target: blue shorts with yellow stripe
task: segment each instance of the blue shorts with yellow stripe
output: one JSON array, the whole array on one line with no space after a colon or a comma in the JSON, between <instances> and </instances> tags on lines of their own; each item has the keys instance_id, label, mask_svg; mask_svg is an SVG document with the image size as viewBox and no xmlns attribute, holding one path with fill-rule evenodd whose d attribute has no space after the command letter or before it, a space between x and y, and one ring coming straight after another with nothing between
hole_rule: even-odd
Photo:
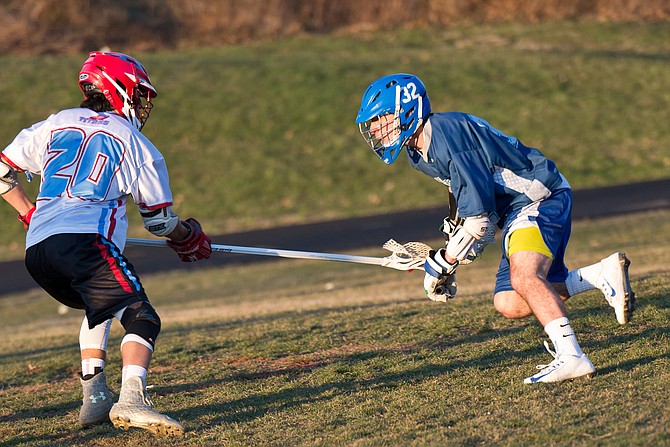
<instances>
[{"instance_id":1,"label":"blue shorts with yellow stripe","mask_svg":"<svg viewBox=\"0 0 670 447\"><path fill-rule=\"evenodd\" d=\"M517 251L531 251L544 254L552 259L552 263L546 279L550 282L565 282L569 270L565 267L564 258L571 231L572 193L570 189L562 189L554 192L550 197L541 201L532 203L511 213L506 219L502 234L503 252L496 279L495 292L508 291L512 290L510 275L509 255Z\"/></svg>"}]
</instances>

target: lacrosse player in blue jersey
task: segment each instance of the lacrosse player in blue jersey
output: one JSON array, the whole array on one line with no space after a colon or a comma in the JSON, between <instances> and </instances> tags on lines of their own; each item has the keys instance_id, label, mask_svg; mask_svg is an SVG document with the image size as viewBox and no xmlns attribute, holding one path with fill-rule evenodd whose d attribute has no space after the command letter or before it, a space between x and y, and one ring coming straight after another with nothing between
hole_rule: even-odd
<instances>
[{"instance_id":1,"label":"lacrosse player in blue jersey","mask_svg":"<svg viewBox=\"0 0 670 447\"><path fill-rule=\"evenodd\" d=\"M451 217L444 220L446 247L430 253L425 262L424 290L431 300L446 301L456 292L454 276L457 266L471 261L491 239L495 225L502 229L503 254L498 270L494 292L494 306L504 317L517 319L535 315L555 347L553 352L545 345L554 358L548 365L540 365L539 372L525 379L523 383L556 382L594 374L595 368L581 349L568 319L564 301L578 293L599 288L613 309L620 324L628 322L634 307L634 294L630 286L628 274L629 261L623 253L617 252L595 264L573 271L566 269L564 257L571 230L572 196L570 186L554 164L536 149L525 146L516 138L504 134L479 117L459 112L433 113L424 84L416 76L402 73L385 76L373 82L364 93L356 120L363 138L386 165L393 163L404 146L412 167L448 186L455 206L450 207Z\"/></svg>"},{"instance_id":2,"label":"lacrosse player in blue jersey","mask_svg":"<svg viewBox=\"0 0 670 447\"><path fill-rule=\"evenodd\" d=\"M172 208L172 197L165 160L159 151L140 131L148 118L156 93L143 66L133 58L120 53L92 52L79 72L79 86L85 97L80 107L64 110L20 132L0 155L0 195L17 210L26 230L26 267L36 282L59 302L86 312L79 334L82 363L83 404L79 414L79 422L83 427L110 420L119 428L139 427L160 435L181 435L184 429L177 421L154 410L145 393L147 372L161 324L159 316L151 305L132 265L121 253L125 245L127 228L126 201L129 197L137 204L146 229L157 236L166 237L169 245L185 263L208 258L211 252L210 240L195 219L180 220ZM118 402L113 403L104 372L108 336L113 317L118 318L125 330L120 349L123 363L121 389ZM17 171L41 175L41 184L35 205L27 196L17 178Z\"/></svg>"}]
</instances>

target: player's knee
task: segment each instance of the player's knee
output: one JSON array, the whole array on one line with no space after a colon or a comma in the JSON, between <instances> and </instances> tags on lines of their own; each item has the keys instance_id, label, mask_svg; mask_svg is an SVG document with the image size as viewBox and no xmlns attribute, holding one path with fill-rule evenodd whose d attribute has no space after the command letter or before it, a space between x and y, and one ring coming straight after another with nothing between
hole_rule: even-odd
<instances>
[{"instance_id":1,"label":"player's knee","mask_svg":"<svg viewBox=\"0 0 670 447\"><path fill-rule=\"evenodd\" d=\"M495 294L494 297L494 306L497 311L506 318L513 318L510 308L505 300L499 297L500 294Z\"/></svg>"},{"instance_id":2,"label":"player's knee","mask_svg":"<svg viewBox=\"0 0 670 447\"><path fill-rule=\"evenodd\" d=\"M125 309L121 318L121 323L126 332L126 335L131 334L137 335L146 341L153 347L160 331L161 327L161 322L160 318L152 306L147 301L141 301L130 305Z\"/></svg>"},{"instance_id":3,"label":"player's knee","mask_svg":"<svg viewBox=\"0 0 670 447\"><path fill-rule=\"evenodd\" d=\"M502 291L504 292L499 292L494 295L494 307L503 317L510 319L517 319L526 317L530 314L529 309L524 300L521 300L518 294L514 291Z\"/></svg>"}]
</instances>

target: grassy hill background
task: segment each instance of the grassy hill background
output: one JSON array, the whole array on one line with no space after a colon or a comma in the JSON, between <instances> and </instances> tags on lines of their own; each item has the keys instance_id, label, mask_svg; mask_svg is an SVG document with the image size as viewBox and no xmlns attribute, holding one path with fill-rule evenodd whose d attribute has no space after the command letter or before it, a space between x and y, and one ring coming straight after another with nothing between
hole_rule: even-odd
<instances>
[{"instance_id":1,"label":"grassy hill background","mask_svg":"<svg viewBox=\"0 0 670 447\"><path fill-rule=\"evenodd\" d=\"M144 133L162 150L168 162L177 211L183 216L196 215L211 234L239 230L445 204L444 187L409 168L402 157L391 167L382 164L363 142L354 121L363 91L373 79L391 72L414 72L426 83L435 111L460 110L480 115L502 130L543 151L556 162L576 189L668 177L670 137L664 126L670 119L670 69L670 24L553 22L537 24L496 24L365 33L354 36L321 35L217 47L135 54L147 67L160 94ZM0 95L3 99L0 141L7 145L19 130L63 108L79 105L80 97L75 78L86 54L79 55L1 56ZM5 203L0 208L0 258L21 258L24 235L12 211ZM147 236L132 208L132 235Z\"/></svg>"}]
</instances>

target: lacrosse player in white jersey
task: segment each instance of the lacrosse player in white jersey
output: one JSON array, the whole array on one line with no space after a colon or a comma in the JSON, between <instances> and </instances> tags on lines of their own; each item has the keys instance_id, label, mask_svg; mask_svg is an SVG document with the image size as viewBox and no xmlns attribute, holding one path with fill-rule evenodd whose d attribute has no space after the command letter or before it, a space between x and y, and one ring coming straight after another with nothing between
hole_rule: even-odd
<instances>
[{"instance_id":1,"label":"lacrosse player in white jersey","mask_svg":"<svg viewBox=\"0 0 670 447\"><path fill-rule=\"evenodd\" d=\"M496 279L494 302L496 309L507 318L521 318L534 315L545 330L553 344L554 352L545 345L554 358L548 365L539 365L540 371L525 379L523 383L556 382L594 374L595 368L581 349L568 319L564 301L578 293L599 288L613 308L619 324L628 322L634 307L634 294L630 286L628 271L629 262L624 253L617 252L595 264L569 272L564 263L564 257L571 230L572 196L570 186L553 163L536 149L524 146L518 139L504 134L479 117L459 112L433 113L424 84L414 75L401 73L385 76L373 82L364 93L356 121L366 142L385 163L392 164L404 146L411 166L449 187L458 213L445 220L446 247L430 253L425 262L424 289L429 298L436 301L446 301L456 293L454 277L457 266L473 259L493 233L491 227L497 224L502 230L503 253Z\"/></svg>"},{"instance_id":2,"label":"lacrosse player in white jersey","mask_svg":"<svg viewBox=\"0 0 670 447\"><path fill-rule=\"evenodd\" d=\"M160 318L150 303L133 266L123 255L127 229L126 200L130 197L137 204L146 229L155 235L167 238L168 244L185 263L209 258L211 251L210 240L195 219L180 220L172 208L172 197L165 160L161 154L140 131L147 120L157 93L142 65L131 57L120 53L91 52L79 74L79 86L85 97L80 107L61 111L21 131L2 153L0 160L0 192L5 200L17 210L26 230L26 266L33 279L58 301L70 307L86 310L79 334L82 362L83 403L79 416L80 425L86 426L111 420L117 428L140 427L161 436L181 435L184 430L179 422L154 410L146 393L146 375L160 328ZM116 404L107 385L104 369L109 331L113 318L117 318L126 331L121 344L123 365L121 391ZM29 199L17 178L17 172L25 172L29 179L35 174L42 176L35 204Z\"/></svg>"}]
</instances>

